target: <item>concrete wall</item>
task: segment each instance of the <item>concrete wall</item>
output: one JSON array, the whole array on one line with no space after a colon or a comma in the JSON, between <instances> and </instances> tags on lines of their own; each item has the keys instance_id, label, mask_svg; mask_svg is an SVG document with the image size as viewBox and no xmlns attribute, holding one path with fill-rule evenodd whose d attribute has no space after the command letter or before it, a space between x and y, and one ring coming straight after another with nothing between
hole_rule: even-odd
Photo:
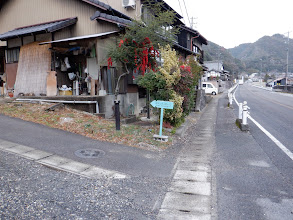
<instances>
[{"instance_id":1,"label":"concrete wall","mask_svg":"<svg viewBox=\"0 0 293 220\"><path fill-rule=\"evenodd\" d=\"M132 103L134 107L134 113L137 117L140 112L140 108L141 108L139 100L138 93L129 93L125 94L122 94L118 95L118 99L120 102L120 113L124 116L131 114L131 109L130 107ZM105 114L105 118L110 118L114 116L114 104L115 96L113 95L109 95L102 97L97 97L100 99L99 104L100 108L100 112Z\"/></svg>"}]
</instances>

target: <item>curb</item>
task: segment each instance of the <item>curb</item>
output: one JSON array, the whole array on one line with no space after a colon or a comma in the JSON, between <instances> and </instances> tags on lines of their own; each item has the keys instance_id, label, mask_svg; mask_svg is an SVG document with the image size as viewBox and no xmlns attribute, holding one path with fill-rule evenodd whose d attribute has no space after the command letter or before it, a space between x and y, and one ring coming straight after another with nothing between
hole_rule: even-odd
<instances>
[{"instance_id":1,"label":"curb","mask_svg":"<svg viewBox=\"0 0 293 220\"><path fill-rule=\"evenodd\" d=\"M122 173L97 167L89 164L79 162L44 151L43 151L30 147L7 141L0 139L0 150L5 152L14 154L27 159L43 165L48 167L67 172L84 177L92 179L102 178L123 179L128 178L127 175Z\"/></svg>"}]
</instances>

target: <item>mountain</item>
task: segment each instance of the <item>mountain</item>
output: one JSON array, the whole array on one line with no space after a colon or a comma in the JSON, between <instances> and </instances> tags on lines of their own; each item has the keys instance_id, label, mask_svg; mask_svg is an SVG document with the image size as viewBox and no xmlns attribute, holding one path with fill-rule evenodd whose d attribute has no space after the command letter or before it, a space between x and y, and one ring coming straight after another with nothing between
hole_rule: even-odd
<instances>
[{"instance_id":1,"label":"mountain","mask_svg":"<svg viewBox=\"0 0 293 220\"><path fill-rule=\"evenodd\" d=\"M286 72L287 61L287 57L288 39L284 35L276 34L272 36L265 36L253 43L243 44L229 50L232 56L240 60L244 63L246 67L246 71L250 72L255 71L259 72L261 71L266 73L273 72ZM293 42L291 38L289 42L289 72L293 72L293 67L290 63L293 63L293 55L290 56L290 50L293 54Z\"/></svg>"},{"instance_id":2,"label":"mountain","mask_svg":"<svg viewBox=\"0 0 293 220\"><path fill-rule=\"evenodd\" d=\"M230 72L231 73L237 73L245 71L245 66L243 62L236 58L231 55L230 51L221 46L218 45L212 42L208 42L208 45L203 45L204 55L204 61L212 61L219 60L223 61L224 69Z\"/></svg>"},{"instance_id":3,"label":"mountain","mask_svg":"<svg viewBox=\"0 0 293 220\"><path fill-rule=\"evenodd\" d=\"M233 73L239 73L243 72L250 73L256 72L271 73L279 73L286 72L287 57L288 39L284 35L276 34L272 36L265 36L253 43L246 43L230 49L226 49L210 41L209 44L203 48L205 55L205 61L218 60L223 60L225 69ZM293 63L293 39L289 39L289 72L293 72Z\"/></svg>"}]
</instances>

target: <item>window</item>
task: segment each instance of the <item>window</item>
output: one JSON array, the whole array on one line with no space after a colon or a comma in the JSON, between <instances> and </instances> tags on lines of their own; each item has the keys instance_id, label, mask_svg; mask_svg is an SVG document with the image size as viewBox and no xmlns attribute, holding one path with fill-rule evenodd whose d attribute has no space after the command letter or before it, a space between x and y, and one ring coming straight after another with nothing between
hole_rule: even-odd
<instances>
[{"instance_id":1,"label":"window","mask_svg":"<svg viewBox=\"0 0 293 220\"><path fill-rule=\"evenodd\" d=\"M10 48L12 49L8 49L5 51L6 57L6 63L11 63L18 62L19 58L19 56L20 48Z\"/></svg>"},{"instance_id":2,"label":"window","mask_svg":"<svg viewBox=\"0 0 293 220\"><path fill-rule=\"evenodd\" d=\"M214 87L210 84L208 84L208 88L212 88Z\"/></svg>"},{"instance_id":3,"label":"window","mask_svg":"<svg viewBox=\"0 0 293 220\"><path fill-rule=\"evenodd\" d=\"M201 85L205 88L206 86L206 84Z\"/></svg>"}]
</instances>

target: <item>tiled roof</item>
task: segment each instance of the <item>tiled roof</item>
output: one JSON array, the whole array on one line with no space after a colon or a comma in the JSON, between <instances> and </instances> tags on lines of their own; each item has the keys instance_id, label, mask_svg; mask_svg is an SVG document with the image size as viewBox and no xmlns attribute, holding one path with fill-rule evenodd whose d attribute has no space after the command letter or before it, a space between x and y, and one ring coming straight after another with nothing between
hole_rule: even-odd
<instances>
[{"instance_id":1,"label":"tiled roof","mask_svg":"<svg viewBox=\"0 0 293 220\"><path fill-rule=\"evenodd\" d=\"M98 20L103 20L114 23L124 25L122 26L127 26L131 24L133 22L130 20L124 19L117 16L113 16L105 13L102 13L98 11L97 10L93 16L91 16L91 20L100 19Z\"/></svg>"},{"instance_id":2,"label":"tiled roof","mask_svg":"<svg viewBox=\"0 0 293 220\"><path fill-rule=\"evenodd\" d=\"M76 23L77 21L77 17L73 17L75 18L70 18L62 20L54 21L51 22L34 25L18 28L11 31L5 32L7 33L0 34L0 40L6 40L10 38L13 38L21 36L30 35L36 33L43 33L50 32L48 33L54 32L60 29L67 27Z\"/></svg>"},{"instance_id":3,"label":"tiled roof","mask_svg":"<svg viewBox=\"0 0 293 220\"><path fill-rule=\"evenodd\" d=\"M102 2L98 0L81 0L95 6L101 9L106 11L110 11L114 13L114 15L119 15L117 16L122 17L126 19L130 19L130 17L115 9L114 9L109 5Z\"/></svg>"},{"instance_id":4,"label":"tiled roof","mask_svg":"<svg viewBox=\"0 0 293 220\"><path fill-rule=\"evenodd\" d=\"M182 26L184 25L180 26L180 28L192 33L196 35L198 35L198 36L202 41L203 44L207 45L208 43L207 39L202 36L199 32L193 29L186 26Z\"/></svg>"},{"instance_id":5,"label":"tiled roof","mask_svg":"<svg viewBox=\"0 0 293 220\"><path fill-rule=\"evenodd\" d=\"M209 70L210 71L214 70L215 71L219 71L217 70L222 71L223 69L223 62L221 61L205 61L204 64Z\"/></svg>"}]
</instances>

